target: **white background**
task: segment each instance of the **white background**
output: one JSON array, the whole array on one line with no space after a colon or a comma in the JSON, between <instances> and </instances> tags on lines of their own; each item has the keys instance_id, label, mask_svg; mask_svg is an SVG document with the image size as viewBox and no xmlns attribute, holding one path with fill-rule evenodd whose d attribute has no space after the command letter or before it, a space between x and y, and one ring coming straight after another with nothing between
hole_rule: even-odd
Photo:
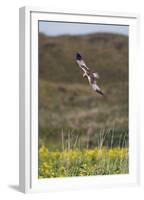
<instances>
[{"instance_id":1,"label":"white background","mask_svg":"<svg viewBox=\"0 0 144 200\"><path fill-rule=\"evenodd\" d=\"M18 64L19 52L19 7L26 6L38 6L51 8L53 10L56 8L62 9L85 10L107 11L131 13L131 12L141 14L140 29L140 53L139 51L141 69L139 73L141 84L140 88L141 92L140 103L141 101L141 123L142 121L142 110L144 114L144 108L143 104L144 100L144 91L143 87L144 83L143 79L144 73L144 66L142 57L144 54L144 9L143 0L94 0L70 0L72 1L64 0L20 0L22 1L14 0L5 0L1 2L0 13L0 66L0 109L0 158L0 199L30 200L43 200L47 199L54 200L67 199L71 200L78 199L98 199L102 200L115 199L119 200L124 199L137 199L139 200L144 199L144 161L141 162L141 167L143 170L141 174L142 178L142 184L140 187L134 188L101 189L97 190L64 192L41 194L25 194L18 192L18 170L19 142L18 144L19 136L19 110L18 106L19 104L18 100L19 79L18 75L19 71L19 62ZM141 133L141 152L144 152L144 137ZM141 124L140 131L142 128L142 122Z\"/></svg>"}]
</instances>

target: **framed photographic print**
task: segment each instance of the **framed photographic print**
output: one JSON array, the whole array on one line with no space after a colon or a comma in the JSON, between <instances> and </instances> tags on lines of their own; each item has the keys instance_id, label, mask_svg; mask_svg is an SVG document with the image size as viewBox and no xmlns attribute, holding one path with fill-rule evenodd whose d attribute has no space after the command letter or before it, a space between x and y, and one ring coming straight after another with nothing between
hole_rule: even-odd
<instances>
[{"instance_id":1,"label":"framed photographic print","mask_svg":"<svg viewBox=\"0 0 144 200\"><path fill-rule=\"evenodd\" d=\"M138 111L138 106L137 102L138 94L137 71L136 73L137 64L138 16L134 14L120 14L103 12L61 11L57 10L53 11L39 8L20 8L20 190L24 192L41 192L56 191L76 189L95 189L101 187L109 187L137 185L139 181L139 144L138 121L137 115Z\"/></svg>"}]
</instances>

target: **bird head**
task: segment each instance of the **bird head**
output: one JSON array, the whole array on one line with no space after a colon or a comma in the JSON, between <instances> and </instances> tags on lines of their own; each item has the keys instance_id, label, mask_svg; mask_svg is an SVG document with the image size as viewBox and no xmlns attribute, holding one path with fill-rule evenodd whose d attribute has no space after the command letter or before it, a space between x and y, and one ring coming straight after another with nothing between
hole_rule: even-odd
<instances>
[{"instance_id":1,"label":"bird head","mask_svg":"<svg viewBox=\"0 0 144 200\"><path fill-rule=\"evenodd\" d=\"M76 60L81 60L82 59L82 55L81 57L80 53L77 52L76 55Z\"/></svg>"}]
</instances>

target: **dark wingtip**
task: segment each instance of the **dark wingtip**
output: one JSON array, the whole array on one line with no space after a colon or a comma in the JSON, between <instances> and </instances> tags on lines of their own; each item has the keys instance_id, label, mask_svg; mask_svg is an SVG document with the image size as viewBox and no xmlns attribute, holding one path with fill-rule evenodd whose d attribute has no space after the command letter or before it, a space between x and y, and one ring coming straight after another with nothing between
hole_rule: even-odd
<instances>
[{"instance_id":1,"label":"dark wingtip","mask_svg":"<svg viewBox=\"0 0 144 200\"><path fill-rule=\"evenodd\" d=\"M98 90L95 91L103 96L105 96L105 95L102 91Z\"/></svg>"},{"instance_id":2,"label":"dark wingtip","mask_svg":"<svg viewBox=\"0 0 144 200\"><path fill-rule=\"evenodd\" d=\"M82 58L82 57L78 51L76 54L76 60L81 60Z\"/></svg>"}]
</instances>

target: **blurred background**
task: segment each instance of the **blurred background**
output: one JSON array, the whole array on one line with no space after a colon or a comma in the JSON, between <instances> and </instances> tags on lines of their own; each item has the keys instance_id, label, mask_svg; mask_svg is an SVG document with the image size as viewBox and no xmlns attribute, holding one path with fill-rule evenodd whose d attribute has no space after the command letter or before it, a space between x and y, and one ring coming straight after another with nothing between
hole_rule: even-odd
<instances>
[{"instance_id":1,"label":"blurred background","mask_svg":"<svg viewBox=\"0 0 144 200\"><path fill-rule=\"evenodd\" d=\"M113 146L118 146L121 142L126 141L123 145L128 146L128 26L96 24L64 23L56 22L39 21L39 145L44 144L51 150L61 149L61 136L63 133L65 141L71 136L71 142L74 142L78 137L80 140L80 148L92 148L98 145L99 141L98 139L101 134L105 136L104 144L111 145L112 138L113 136ZM75 61L75 56L76 52L80 52L88 66L97 72L100 76L98 83L105 95L105 97L96 94L90 87L87 79L82 77L82 73ZM122 137L126 138L121 140Z\"/></svg>"}]
</instances>

